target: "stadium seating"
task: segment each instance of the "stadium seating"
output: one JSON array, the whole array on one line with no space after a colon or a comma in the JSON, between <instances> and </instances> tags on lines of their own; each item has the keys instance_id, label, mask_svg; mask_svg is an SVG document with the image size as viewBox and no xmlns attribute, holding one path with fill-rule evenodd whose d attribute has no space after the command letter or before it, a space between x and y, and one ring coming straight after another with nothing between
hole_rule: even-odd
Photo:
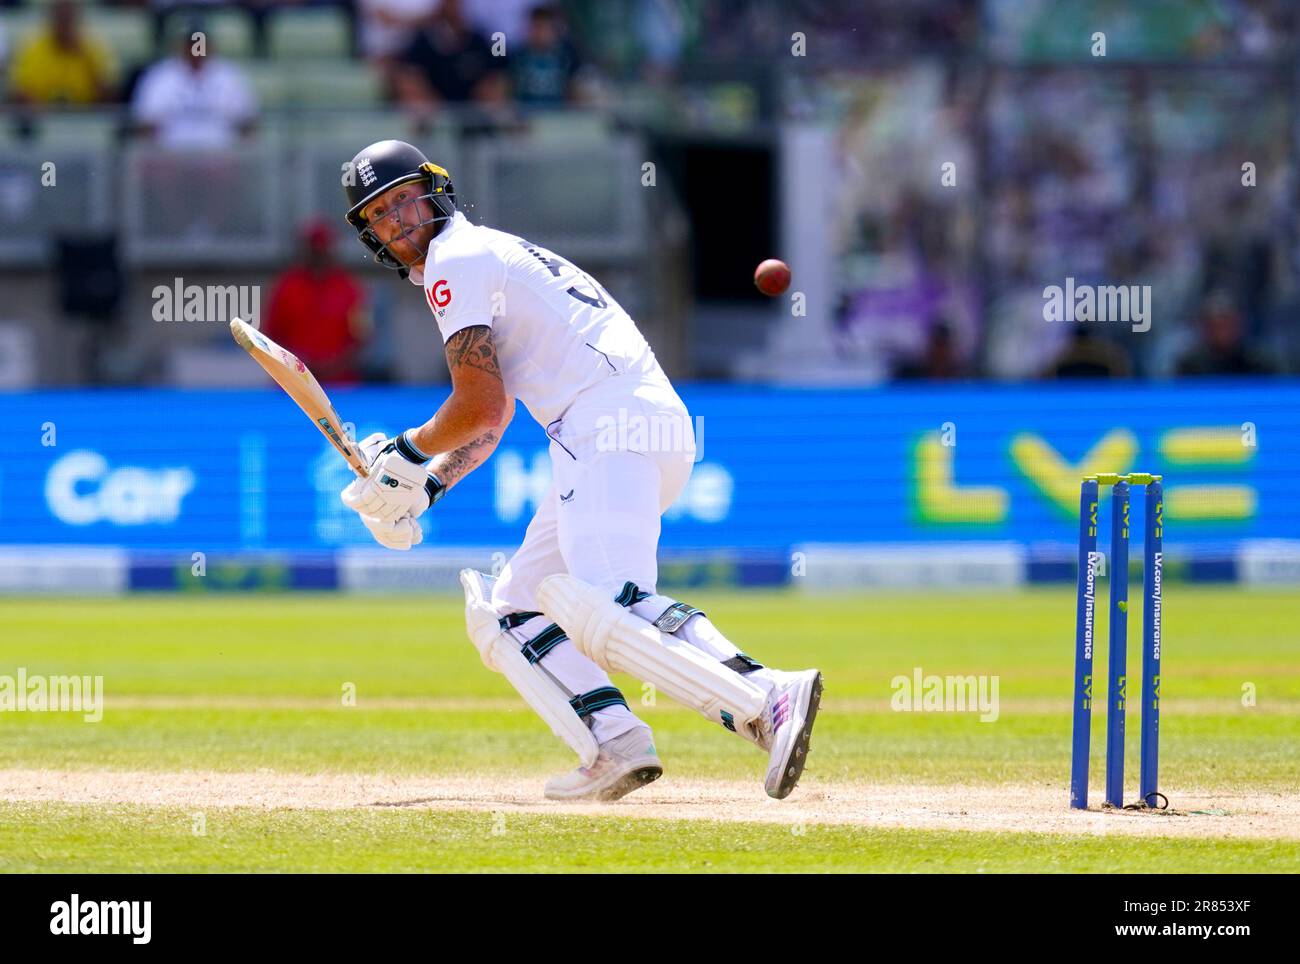
<instances>
[{"instance_id":1,"label":"stadium seating","mask_svg":"<svg viewBox=\"0 0 1300 964\"><path fill-rule=\"evenodd\" d=\"M203 22L212 38L214 49L226 58L245 59L256 56L254 23L248 11L233 7L179 9L166 15L164 22L165 50L155 50L153 16L147 8L109 7L87 3L83 11L83 27L110 47L118 64L128 69L171 53L176 39L197 18ZM266 22L268 60L351 60L350 26L346 15L338 8L290 8L270 11ZM0 9L0 21L11 52L46 19L43 5L50 0L35 0L26 7Z\"/></svg>"},{"instance_id":2,"label":"stadium seating","mask_svg":"<svg viewBox=\"0 0 1300 964\"><path fill-rule=\"evenodd\" d=\"M118 115L110 111L78 111L74 112L50 112L42 114L34 123L35 143L44 146L99 152L110 151L114 144L119 123Z\"/></svg>"},{"instance_id":3,"label":"stadium seating","mask_svg":"<svg viewBox=\"0 0 1300 964\"><path fill-rule=\"evenodd\" d=\"M347 60L307 61L284 66L293 105L305 108L328 107L341 109L377 106L381 101L382 90L379 76L370 66L362 62Z\"/></svg>"},{"instance_id":4,"label":"stadium seating","mask_svg":"<svg viewBox=\"0 0 1300 964\"><path fill-rule=\"evenodd\" d=\"M348 20L345 14L336 8L291 9L274 10L269 16L267 26L269 56L274 59L288 59L347 58L350 53L350 37Z\"/></svg>"},{"instance_id":5,"label":"stadium seating","mask_svg":"<svg viewBox=\"0 0 1300 964\"><path fill-rule=\"evenodd\" d=\"M644 211L639 194L626 188L638 184L639 165L636 140L608 135L597 141L577 143L549 143L532 139L496 139L477 145L470 155L463 180L471 185L478 204L477 216L489 223L569 254L577 260L635 258L644 237Z\"/></svg>"},{"instance_id":6,"label":"stadium seating","mask_svg":"<svg viewBox=\"0 0 1300 964\"><path fill-rule=\"evenodd\" d=\"M290 85L290 72L282 65L277 63L252 60L239 64L250 82L257 96L259 108L263 110L272 109L290 105L292 101Z\"/></svg>"},{"instance_id":7,"label":"stadium seating","mask_svg":"<svg viewBox=\"0 0 1300 964\"><path fill-rule=\"evenodd\" d=\"M248 58L254 55L254 27L251 15L242 9L229 7L220 7L216 9L195 11L186 9L178 10L168 15L164 22L164 34L168 41L168 47L196 18L202 21L217 55L233 58Z\"/></svg>"},{"instance_id":8,"label":"stadium seating","mask_svg":"<svg viewBox=\"0 0 1300 964\"><path fill-rule=\"evenodd\" d=\"M154 30L152 20L147 11L139 9L117 8L90 8L84 12L84 29L88 34L97 38L109 47L119 68L124 71L154 60Z\"/></svg>"}]
</instances>

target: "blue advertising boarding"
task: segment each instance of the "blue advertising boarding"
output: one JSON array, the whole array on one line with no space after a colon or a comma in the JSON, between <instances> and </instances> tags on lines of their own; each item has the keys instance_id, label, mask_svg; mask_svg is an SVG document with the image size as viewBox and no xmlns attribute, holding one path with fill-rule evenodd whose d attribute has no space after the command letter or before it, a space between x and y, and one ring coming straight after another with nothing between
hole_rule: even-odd
<instances>
[{"instance_id":1,"label":"blue advertising boarding","mask_svg":"<svg viewBox=\"0 0 1300 964\"><path fill-rule=\"evenodd\" d=\"M1073 543L1079 477L1087 472L1140 470L1164 474L1168 545L1230 546L1243 539L1300 538L1300 381L1208 381L1159 384L1112 383L808 389L687 384L679 388L697 422L699 457L687 490L663 521L664 548L781 551L806 543L895 543L1007 540L1028 545ZM240 391L108 390L0 394L0 543L27 545L110 545L145 550L329 550L370 543L366 531L337 498L351 476L346 465L283 393L272 388ZM549 485L548 440L522 408L493 458L423 519L428 544L513 546ZM397 430L425 421L447 394L440 387L335 390L332 395L340 416L364 433Z\"/></svg>"}]
</instances>

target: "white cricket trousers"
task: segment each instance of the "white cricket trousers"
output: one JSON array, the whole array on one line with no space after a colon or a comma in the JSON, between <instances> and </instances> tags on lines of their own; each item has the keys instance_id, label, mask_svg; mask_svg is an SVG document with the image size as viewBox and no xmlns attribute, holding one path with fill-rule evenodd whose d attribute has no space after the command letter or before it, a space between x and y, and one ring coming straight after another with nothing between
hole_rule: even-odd
<instances>
[{"instance_id":1,"label":"white cricket trousers","mask_svg":"<svg viewBox=\"0 0 1300 964\"><path fill-rule=\"evenodd\" d=\"M535 590L545 576L565 572L606 592L612 600L629 580L648 593L656 592L660 516L682 493L694 464L695 442L689 413L667 379L620 373L583 392L548 429L553 482L526 530L525 538L496 581L492 602L500 613L539 611ZM574 696L612 685L607 674L566 639L547 653L539 664ZM591 726L598 742L606 742L640 723L633 714L621 706L612 706L591 714ZM513 631L522 644L550 625L547 617L538 615Z\"/></svg>"}]
</instances>

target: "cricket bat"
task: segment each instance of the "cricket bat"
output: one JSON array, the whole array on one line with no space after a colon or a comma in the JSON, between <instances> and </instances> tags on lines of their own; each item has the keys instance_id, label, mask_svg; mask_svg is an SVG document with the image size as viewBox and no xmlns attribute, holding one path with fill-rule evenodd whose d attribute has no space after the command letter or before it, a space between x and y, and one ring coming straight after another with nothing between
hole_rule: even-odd
<instances>
[{"instance_id":1,"label":"cricket bat","mask_svg":"<svg viewBox=\"0 0 1300 964\"><path fill-rule=\"evenodd\" d=\"M341 421L328 396L304 363L291 353L236 316L229 324L235 340L280 386L313 422L348 463L357 475L364 478L368 475L367 466L360 453L343 430Z\"/></svg>"}]
</instances>

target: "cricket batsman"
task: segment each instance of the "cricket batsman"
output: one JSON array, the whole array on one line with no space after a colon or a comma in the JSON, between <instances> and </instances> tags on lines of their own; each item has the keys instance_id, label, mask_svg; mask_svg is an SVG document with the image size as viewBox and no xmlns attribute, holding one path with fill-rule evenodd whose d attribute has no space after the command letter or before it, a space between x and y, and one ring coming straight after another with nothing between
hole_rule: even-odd
<instances>
[{"instance_id":1,"label":"cricket batsman","mask_svg":"<svg viewBox=\"0 0 1300 964\"><path fill-rule=\"evenodd\" d=\"M786 798L801 776L823 687L820 671L784 672L763 665L739 650L695 607L656 592L660 514L678 498L691 474L695 443L689 414L632 319L594 279L556 254L516 236L470 222L457 208L451 176L410 144L386 139L358 152L345 179L348 221L377 261L420 287L442 335L452 393L429 420L388 438L377 432L360 443L370 474L351 483L341 495L382 546L402 550L421 542L420 517L492 455L520 400L548 437L553 480L519 547L496 579L473 570L462 571L468 633L487 668L500 672L580 760L577 769L546 782L547 798L615 800L663 774L650 728L633 713L607 673L627 672L767 753L766 793ZM665 446L662 431L609 431L611 424L665 425L681 425Z\"/></svg>"}]
</instances>

